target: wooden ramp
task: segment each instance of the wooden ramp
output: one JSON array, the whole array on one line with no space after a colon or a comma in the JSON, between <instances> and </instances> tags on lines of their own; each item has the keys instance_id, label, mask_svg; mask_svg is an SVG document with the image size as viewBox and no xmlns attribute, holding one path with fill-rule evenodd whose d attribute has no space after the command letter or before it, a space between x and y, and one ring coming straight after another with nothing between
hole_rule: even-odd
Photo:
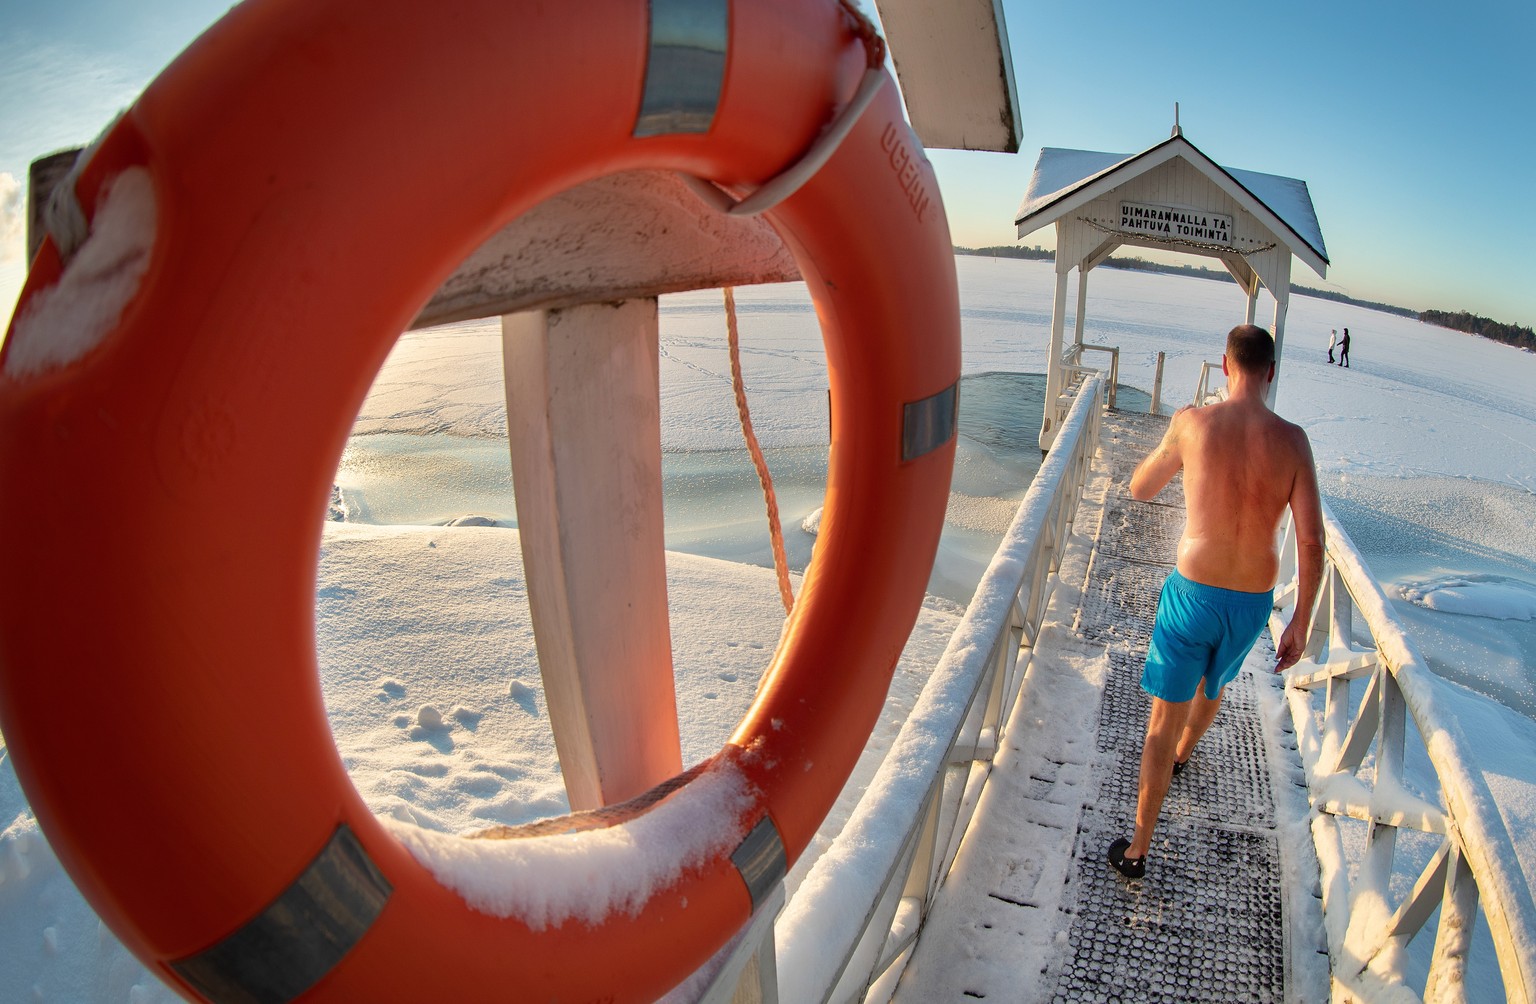
<instances>
[{"instance_id":1,"label":"wooden ramp","mask_svg":"<svg viewBox=\"0 0 1536 1004\"><path fill-rule=\"evenodd\" d=\"M895 1001L1136 1002L1328 1000L1317 890L1289 855L1312 853L1306 827L1304 786L1288 718L1280 714L1280 688L1266 634L1228 692L1218 719L1168 794L1143 881L1130 884L1107 866L1106 845L1133 829L1141 742L1150 700L1138 688L1158 592L1174 562L1184 517L1180 479L1149 505L1129 498L1130 472L1161 437L1167 418L1112 410L1105 417L1100 449L1061 569L1061 579L1020 700L970 829L894 995Z\"/></svg>"}]
</instances>

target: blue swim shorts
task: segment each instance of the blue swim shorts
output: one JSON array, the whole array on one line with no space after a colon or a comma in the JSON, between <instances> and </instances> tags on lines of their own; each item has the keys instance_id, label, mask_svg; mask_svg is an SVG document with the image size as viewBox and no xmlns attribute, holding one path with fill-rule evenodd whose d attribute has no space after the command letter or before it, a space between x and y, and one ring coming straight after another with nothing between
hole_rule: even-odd
<instances>
[{"instance_id":1,"label":"blue swim shorts","mask_svg":"<svg viewBox=\"0 0 1536 1004\"><path fill-rule=\"evenodd\" d=\"M1235 676L1264 627L1273 608L1273 591L1247 592L1216 587L1189 580L1174 569L1162 587L1141 686L1150 695L1174 703L1192 700L1203 678L1206 699L1214 699Z\"/></svg>"}]
</instances>

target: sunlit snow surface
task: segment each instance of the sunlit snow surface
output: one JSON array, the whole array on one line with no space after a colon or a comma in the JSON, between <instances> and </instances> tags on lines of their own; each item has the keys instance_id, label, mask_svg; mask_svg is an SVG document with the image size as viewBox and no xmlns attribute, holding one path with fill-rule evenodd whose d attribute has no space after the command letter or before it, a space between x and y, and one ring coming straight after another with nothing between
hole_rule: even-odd
<instances>
[{"instance_id":1,"label":"sunlit snow surface","mask_svg":"<svg viewBox=\"0 0 1536 1004\"><path fill-rule=\"evenodd\" d=\"M416 333L402 340L365 405L339 475L338 522L327 527L316 602L319 655L332 728L355 783L375 812L442 832L558 814L565 806L536 667L506 474L498 325L493 320ZM1389 315L1298 296L1289 309L1278 409L1311 434L1324 493L1438 670L1499 702L1447 685L1446 697L1473 743L1528 872L1536 861L1536 723L1505 708L1534 712L1532 598L1536 585L1536 355ZM747 705L783 619L770 572L755 479L741 466L718 292L665 297L661 312L661 363L670 585L685 761L717 748ZM161 1001L174 999L101 926L62 873L21 796L7 753L0 779L0 1000ZM745 374L757 430L780 474L791 561L801 568L810 553L826 435L826 377L816 321L801 285L739 290ZM1192 394L1201 360L1219 360L1223 332L1242 319L1243 299L1234 284L1100 269L1090 275L1087 341L1121 346L1121 382L1150 390L1157 351L1166 351L1165 409ZM985 392L961 397L968 417L1026 388L984 374L1043 371L1054 273L1048 263L960 257L966 383ZM1012 428L989 438L973 427L959 461L936 591L965 591L1021 496L1030 467L1030 437ZM924 614L893 687L893 700L836 816L869 778L955 624L955 605L935 599ZM1328 330L1349 326L1353 342L1350 370L1325 364Z\"/></svg>"},{"instance_id":2,"label":"sunlit snow surface","mask_svg":"<svg viewBox=\"0 0 1536 1004\"><path fill-rule=\"evenodd\" d=\"M1536 617L1536 588L1527 583L1491 575L1469 575L1465 576L1445 576L1420 583L1405 583L1400 585L1399 592L1404 599L1431 610L1503 620L1531 620Z\"/></svg>"}]
</instances>

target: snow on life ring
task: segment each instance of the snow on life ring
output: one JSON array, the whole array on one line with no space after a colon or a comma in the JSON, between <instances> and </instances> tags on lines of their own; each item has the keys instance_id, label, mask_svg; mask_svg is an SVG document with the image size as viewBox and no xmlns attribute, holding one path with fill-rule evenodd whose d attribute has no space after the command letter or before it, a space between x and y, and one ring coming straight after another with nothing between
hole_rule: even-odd
<instances>
[{"instance_id":1,"label":"snow on life ring","mask_svg":"<svg viewBox=\"0 0 1536 1004\"><path fill-rule=\"evenodd\" d=\"M665 866L613 903L533 915L517 904L470 903L427 866L433 848L393 833L365 808L331 740L316 669L312 600L322 513L351 422L394 339L455 265L496 229L550 194L621 169L660 167L748 191L791 165L851 94L867 66L856 25L836 0L696 0L688 6L717 13L719 40L672 45L647 19L671 1L604 0L578 5L465 0L436 11L394 0L254 0L239 6L173 63L98 144L71 189L92 232L76 252L50 239L36 259L0 360L0 723L41 826L87 899L124 942L174 987L215 1000L653 999L701 964L749 917L755 899L804 849L855 764L923 595L948 496L959 363L958 305L949 237L934 177L887 81L830 161L767 216L794 250L824 326L834 427L823 530L816 558L757 701L723 750L682 784L615 811L625 826L698 835L693 811L715 820L686 852L649 847ZM557 851L620 828L511 841Z\"/></svg>"}]
</instances>

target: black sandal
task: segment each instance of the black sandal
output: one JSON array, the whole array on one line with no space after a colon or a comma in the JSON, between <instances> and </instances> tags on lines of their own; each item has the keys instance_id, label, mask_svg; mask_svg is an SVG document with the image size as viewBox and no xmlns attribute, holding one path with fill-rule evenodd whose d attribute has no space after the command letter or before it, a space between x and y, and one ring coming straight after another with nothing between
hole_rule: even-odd
<instances>
[{"instance_id":1,"label":"black sandal","mask_svg":"<svg viewBox=\"0 0 1536 1004\"><path fill-rule=\"evenodd\" d=\"M1107 858L1110 865L1128 879L1140 879L1144 876L1146 860L1145 855L1139 858L1131 858L1124 855L1131 843L1122 837L1108 847Z\"/></svg>"},{"instance_id":2,"label":"black sandal","mask_svg":"<svg viewBox=\"0 0 1536 1004\"><path fill-rule=\"evenodd\" d=\"M1172 767L1172 776L1176 777L1187 767L1189 762L1188 760L1182 761L1174 760Z\"/></svg>"}]
</instances>

